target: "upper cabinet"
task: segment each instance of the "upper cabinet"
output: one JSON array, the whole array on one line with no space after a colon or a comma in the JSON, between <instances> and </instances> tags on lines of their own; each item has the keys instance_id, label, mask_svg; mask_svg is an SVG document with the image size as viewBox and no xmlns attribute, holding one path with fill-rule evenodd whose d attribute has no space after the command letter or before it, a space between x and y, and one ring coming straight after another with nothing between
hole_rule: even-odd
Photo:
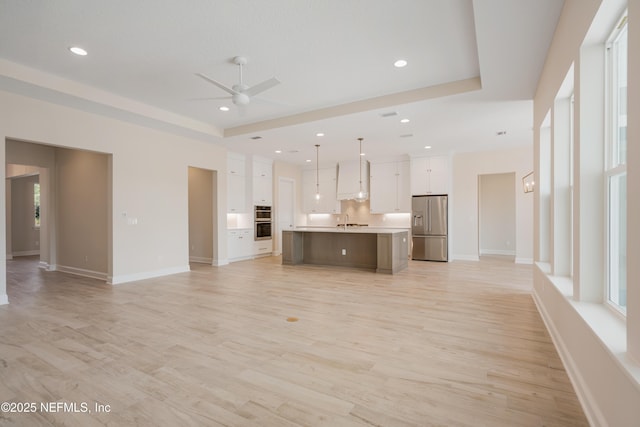
<instances>
[{"instance_id":1,"label":"upper cabinet","mask_svg":"<svg viewBox=\"0 0 640 427\"><path fill-rule=\"evenodd\" d=\"M409 160L404 161L386 162L371 162L370 169L370 213L392 213L411 212L410 175L409 171L410 169Z\"/></svg>"},{"instance_id":2,"label":"upper cabinet","mask_svg":"<svg viewBox=\"0 0 640 427\"><path fill-rule=\"evenodd\" d=\"M335 166L330 168L325 168L319 169L317 175L315 170L303 170L303 211L306 213L340 213L340 203L337 199L337 170ZM316 180L318 180L320 196L319 200L316 197L317 189L316 184Z\"/></svg>"},{"instance_id":3,"label":"upper cabinet","mask_svg":"<svg viewBox=\"0 0 640 427\"><path fill-rule=\"evenodd\" d=\"M435 156L433 157L416 157L411 159L411 195L445 194L449 194L449 158L446 156Z\"/></svg>"},{"instance_id":4,"label":"upper cabinet","mask_svg":"<svg viewBox=\"0 0 640 427\"><path fill-rule=\"evenodd\" d=\"M272 199L273 187L273 161L269 159L254 157L253 162L252 177L253 175L253 201L254 205L258 205L271 206L273 201Z\"/></svg>"},{"instance_id":5,"label":"upper cabinet","mask_svg":"<svg viewBox=\"0 0 640 427\"><path fill-rule=\"evenodd\" d=\"M246 163L244 155L235 153L228 153L227 162L227 213L243 213L247 212L246 203Z\"/></svg>"},{"instance_id":6,"label":"upper cabinet","mask_svg":"<svg viewBox=\"0 0 640 427\"><path fill-rule=\"evenodd\" d=\"M359 160L345 161L340 162L338 168L338 174L337 197L338 200L347 200L354 199L357 197L361 187L360 181L362 181L362 190L369 192L369 162L363 158Z\"/></svg>"}]
</instances>

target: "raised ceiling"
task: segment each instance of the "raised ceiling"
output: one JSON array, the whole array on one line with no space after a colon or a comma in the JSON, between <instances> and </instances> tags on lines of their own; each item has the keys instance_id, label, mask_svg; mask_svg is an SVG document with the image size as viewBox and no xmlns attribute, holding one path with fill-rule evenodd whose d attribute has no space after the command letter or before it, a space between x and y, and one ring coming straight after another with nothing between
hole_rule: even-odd
<instances>
[{"instance_id":1,"label":"raised ceiling","mask_svg":"<svg viewBox=\"0 0 640 427\"><path fill-rule=\"evenodd\" d=\"M249 152L300 164L315 154L314 144L320 143L324 162L354 157L358 137L365 137L365 150L370 158L424 153L427 144L433 153L493 149L532 143L532 98L563 3L559 0L267 0L191 0L187 2L147 0L114 0L14 1L0 0L0 89L6 90L104 114L225 145L231 150ZM257 96L246 108L233 105L230 100L200 99L228 96L223 90L194 75L201 72L228 86L238 82L238 70L231 59L241 54L250 60L244 68L244 83L251 85L276 76L282 83ZM90 53L84 57L73 56L67 49L79 45ZM396 59L406 59L409 65L400 69L393 66ZM223 105L231 107L227 113L218 109Z\"/></svg>"}]
</instances>

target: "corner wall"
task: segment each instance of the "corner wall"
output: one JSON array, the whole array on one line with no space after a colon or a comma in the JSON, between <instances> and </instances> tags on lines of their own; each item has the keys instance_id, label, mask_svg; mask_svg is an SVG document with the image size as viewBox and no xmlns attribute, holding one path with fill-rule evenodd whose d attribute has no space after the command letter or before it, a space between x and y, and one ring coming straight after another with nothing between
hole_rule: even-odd
<instances>
[{"instance_id":1,"label":"corner wall","mask_svg":"<svg viewBox=\"0 0 640 427\"><path fill-rule=\"evenodd\" d=\"M188 245L188 166L219 171L217 183L217 210L226 213L226 149L218 145L175 135L133 124L5 92L0 92L0 160L5 164L5 147L7 138L112 154L112 216L107 219L111 227L113 273L109 280L113 283L120 283L165 275L189 270ZM6 298L6 242L1 241L0 302ZM214 251L220 259L226 259L226 233L218 231ZM0 195L0 223L6 222L5 187ZM218 215L217 230L221 231L226 229L226 215ZM2 178L6 174L2 167Z\"/></svg>"},{"instance_id":2,"label":"corner wall","mask_svg":"<svg viewBox=\"0 0 640 427\"><path fill-rule=\"evenodd\" d=\"M640 249L640 228L631 220L627 235L629 260L627 284L629 288L626 320L617 315L603 302L605 283L604 273L605 257L602 246L583 241L579 232L586 227L586 234L597 234L606 227L604 221L604 192L603 163L596 165L600 171L596 185L589 185L580 173L582 149L593 149L593 137L601 143L599 123L591 125L593 117L580 112L578 104L575 119L577 130L585 130L586 136L576 131L575 140L574 205L573 276L552 276L549 260L542 259L538 250L534 272L534 299L559 353L591 425L596 426L637 427L640 419L640 346L634 346L640 339L640 273L637 262L632 261ZM553 111L555 99L572 64L576 64L575 82L576 104L580 102L581 91L593 91L593 79L603 72L602 67L581 67L585 56L594 57L601 62L604 55L604 40L628 3L629 42L628 131L628 194L627 218L640 218L640 193L637 188L640 171L640 136L640 96L637 90L640 60L640 0L566 0L538 85L534 102L535 156L540 160L543 150L540 129L548 112ZM546 229L535 222L535 245L558 249L554 242L553 226ZM534 210L537 216L548 215L555 208L543 205L537 192ZM590 257L594 250L601 250L600 256ZM589 227L589 220L594 217L596 227ZM583 270L592 272L586 276L578 274ZM593 200L596 195L596 203L586 204L585 200ZM595 119L602 121L602 113L597 113ZM540 168L536 172L550 175ZM605 157L600 149L598 158ZM596 96L604 98L599 90Z\"/></svg>"},{"instance_id":3,"label":"corner wall","mask_svg":"<svg viewBox=\"0 0 640 427\"><path fill-rule=\"evenodd\" d=\"M521 178L533 170L533 153L531 145L507 150L466 153L458 153L453 156L453 196L450 202L450 211L453 223L450 228L453 232L452 245L450 252L452 259L465 260L479 260L478 246L478 175L510 173L515 172L516 228L516 239L515 243L516 263L531 263L533 259L533 198L532 193L524 193L522 189Z\"/></svg>"}]
</instances>

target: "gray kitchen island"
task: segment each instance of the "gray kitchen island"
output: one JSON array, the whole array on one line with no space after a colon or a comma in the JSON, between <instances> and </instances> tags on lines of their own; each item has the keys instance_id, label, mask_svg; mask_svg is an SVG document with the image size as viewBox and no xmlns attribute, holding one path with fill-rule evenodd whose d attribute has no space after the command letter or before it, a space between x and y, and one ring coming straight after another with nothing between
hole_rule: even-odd
<instances>
[{"instance_id":1,"label":"gray kitchen island","mask_svg":"<svg viewBox=\"0 0 640 427\"><path fill-rule=\"evenodd\" d=\"M357 227L351 228L337 227L331 228L306 227L282 231L282 263L288 265L309 264L348 267L372 270L379 273L393 274L408 267L408 231L404 229Z\"/></svg>"}]
</instances>

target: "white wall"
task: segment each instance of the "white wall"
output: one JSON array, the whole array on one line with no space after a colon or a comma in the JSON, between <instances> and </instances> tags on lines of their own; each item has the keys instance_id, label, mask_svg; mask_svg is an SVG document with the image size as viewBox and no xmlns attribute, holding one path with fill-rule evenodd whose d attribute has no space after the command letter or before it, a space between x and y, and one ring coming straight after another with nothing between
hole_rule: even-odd
<instances>
[{"instance_id":1,"label":"white wall","mask_svg":"<svg viewBox=\"0 0 640 427\"><path fill-rule=\"evenodd\" d=\"M510 173L515 173L515 183L514 187L516 207L515 224L515 246L516 262L523 263L530 263L533 259L533 195L522 191L521 178L533 170L532 147L527 146L508 150L477 152L473 153L458 153L453 156L453 188L450 200L450 252L452 259L465 260L479 260L478 247L478 179L479 175Z\"/></svg>"},{"instance_id":2,"label":"white wall","mask_svg":"<svg viewBox=\"0 0 640 427\"><path fill-rule=\"evenodd\" d=\"M575 153L573 235L573 276L553 276L549 258L541 260L542 249L537 253L534 271L534 298L592 426L637 426L640 419L640 280L639 264L631 262L627 271L628 296L626 321L603 304L605 257L602 241L604 233L604 192L602 176L604 149L593 150L595 144L602 143L603 90L594 91L594 87L602 86L602 63L605 47L603 42L628 3L622 0L566 0L537 89L534 104L534 129L540 129L548 111L553 111L555 99L570 68L575 63L576 120L574 149ZM640 75L640 1L630 0L628 4L629 57L628 118L628 171L627 218L640 218L640 192L633 186L640 182L640 93L636 76ZM629 221L627 235L628 243L627 250L631 258L640 252L640 229L635 221ZM536 220L535 238L536 246L541 245L556 250L552 226L543 228ZM549 215L554 207L543 205L537 194L534 208L537 218L548 216L555 222L555 216ZM534 152L537 159L542 159L543 137L537 132L534 141ZM550 175L550 171L538 170L539 174ZM554 253L555 258L564 254Z\"/></svg>"},{"instance_id":3,"label":"white wall","mask_svg":"<svg viewBox=\"0 0 640 427\"><path fill-rule=\"evenodd\" d=\"M55 184L56 212L55 232L56 236L56 269L97 278L106 279L108 274L108 263L110 246L107 222L110 218L109 202L110 198L108 180L108 155L87 151L56 148L55 152L56 172Z\"/></svg>"},{"instance_id":4,"label":"white wall","mask_svg":"<svg viewBox=\"0 0 640 427\"><path fill-rule=\"evenodd\" d=\"M479 176L479 255L510 255L515 256L516 228L515 222L516 218L516 194L515 182L516 178L514 173L507 173L503 174L488 174Z\"/></svg>"},{"instance_id":5,"label":"white wall","mask_svg":"<svg viewBox=\"0 0 640 427\"><path fill-rule=\"evenodd\" d=\"M163 132L101 116L0 91L0 160L5 164L5 138L12 138L112 154L112 218L108 220L113 243L113 275L110 279L113 284L188 270L188 166L220 171L217 182L217 210L226 212L226 150L221 146ZM215 251L217 258L226 259L226 233L218 232ZM6 294L6 266L3 261L0 273L0 304ZM5 222L5 195L0 193L0 223ZM225 230L226 216L217 216L217 230ZM6 251L6 244L1 244L2 251ZM1 253L0 257L4 260L7 253ZM134 226L129 219L137 220Z\"/></svg>"}]
</instances>

